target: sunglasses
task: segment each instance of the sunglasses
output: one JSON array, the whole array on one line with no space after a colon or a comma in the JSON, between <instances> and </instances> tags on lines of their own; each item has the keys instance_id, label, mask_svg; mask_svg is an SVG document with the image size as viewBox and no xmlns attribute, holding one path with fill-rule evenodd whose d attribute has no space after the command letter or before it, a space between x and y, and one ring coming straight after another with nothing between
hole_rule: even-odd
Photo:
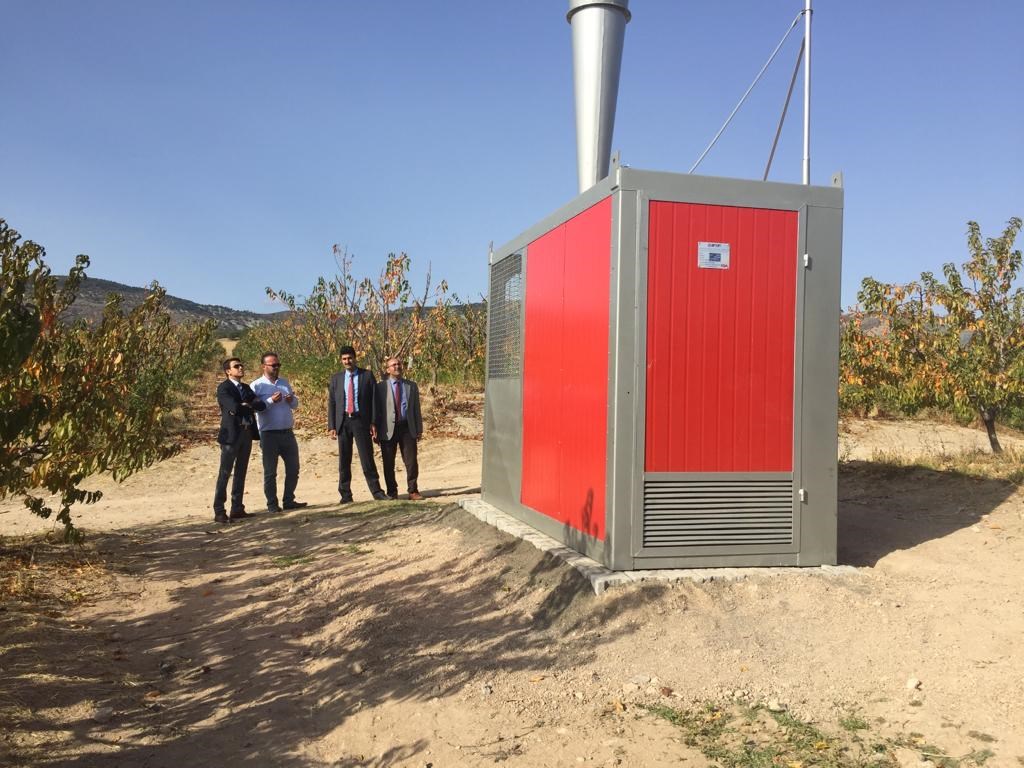
<instances>
[{"instance_id":1,"label":"sunglasses","mask_svg":"<svg viewBox=\"0 0 1024 768\"><path fill-rule=\"evenodd\" d=\"M242 364L235 363L230 365L230 368L235 369L240 369L244 367Z\"/></svg>"},{"instance_id":2,"label":"sunglasses","mask_svg":"<svg viewBox=\"0 0 1024 768\"><path fill-rule=\"evenodd\" d=\"M264 363L265 367L277 368L281 368L281 363L269 364Z\"/></svg>"}]
</instances>

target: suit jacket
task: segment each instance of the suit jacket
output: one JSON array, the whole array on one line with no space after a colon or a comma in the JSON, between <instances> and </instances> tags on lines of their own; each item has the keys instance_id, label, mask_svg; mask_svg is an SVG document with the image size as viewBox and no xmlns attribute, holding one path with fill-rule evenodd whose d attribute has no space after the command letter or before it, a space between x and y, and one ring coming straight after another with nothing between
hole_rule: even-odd
<instances>
[{"instance_id":1,"label":"suit jacket","mask_svg":"<svg viewBox=\"0 0 1024 768\"><path fill-rule=\"evenodd\" d=\"M342 419L346 412L346 400L345 371L343 370L332 375L329 386L328 395L328 430L337 430L341 428ZM357 407L360 417L367 426L375 423L374 393L376 382L374 375L366 369L357 368L355 372L358 378Z\"/></svg>"},{"instance_id":2,"label":"suit jacket","mask_svg":"<svg viewBox=\"0 0 1024 768\"><path fill-rule=\"evenodd\" d=\"M225 378L217 388L217 399L221 412L221 426L216 441L223 445L231 445L237 443L243 434L243 418L248 418L250 425L248 429L253 439L258 440L259 434L256 422L255 412L264 410L267 406L262 400L258 399L248 384L241 383L241 392L231 379ZM251 408L241 406L244 401L252 404Z\"/></svg>"},{"instance_id":3,"label":"suit jacket","mask_svg":"<svg viewBox=\"0 0 1024 768\"><path fill-rule=\"evenodd\" d=\"M382 441L391 440L394 436L396 418L396 412L390 377L389 376L376 385L376 407L378 439ZM418 440L422 435L423 430L418 387L415 382L405 379L401 379L403 401L407 404L406 410L409 429Z\"/></svg>"}]
</instances>

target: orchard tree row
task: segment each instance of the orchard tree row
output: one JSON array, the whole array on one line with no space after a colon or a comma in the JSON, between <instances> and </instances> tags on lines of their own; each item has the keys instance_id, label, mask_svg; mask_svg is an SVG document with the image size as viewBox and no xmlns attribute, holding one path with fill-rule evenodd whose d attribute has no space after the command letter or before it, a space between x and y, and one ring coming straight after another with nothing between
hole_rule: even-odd
<instances>
[{"instance_id":1,"label":"orchard tree row","mask_svg":"<svg viewBox=\"0 0 1024 768\"><path fill-rule=\"evenodd\" d=\"M127 312L116 294L108 299L101 319L94 324L64 322L61 316L74 300L90 260L80 254L62 286L44 262L45 250L32 241L25 241L0 218L0 378L5 383L0 389L0 498L20 497L31 511L45 518L55 514L69 540L78 536L70 517L71 504L97 501L101 492L83 489L83 481L96 473L109 472L119 480L176 452L168 416L213 354L212 324L175 325L163 305L165 291L155 284L142 304Z\"/></svg>"},{"instance_id":2,"label":"orchard tree row","mask_svg":"<svg viewBox=\"0 0 1024 768\"><path fill-rule=\"evenodd\" d=\"M967 242L969 257L959 269L953 262L944 265L941 278L928 271L909 284L888 284L866 277L858 296L859 305L844 324L841 342L840 405L847 412L868 412L875 409L908 416L927 408L945 411L964 421L977 418L985 425L993 452L1001 452L995 425L1000 420L1024 427L1024 288L1018 282L1023 255L1013 247L1022 223L1020 218L1012 218L999 238L983 238L978 223L968 222Z\"/></svg>"},{"instance_id":3,"label":"orchard tree row","mask_svg":"<svg viewBox=\"0 0 1024 768\"><path fill-rule=\"evenodd\" d=\"M486 302L466 303L449 290L445 280L432 289L429 269L422 290L414 291L409 278L411 259L406 253L389 254L377 278L357 279L353 273L353 257L345 250L334 245L337 272L333 278L319 277L308 296L301 298L287 292L268 288L267 295L290 310L282 321L254 327L241 339L234 352L250 363L257 362L262 351L274 350L284 359L291 382L314 397L306 399L307 403L321 399L331 375L339 369L340 347L350 344L356 348L361 365L381 375L386 358L393 356L403 359L408 377L432 384L442 383L477 388L482 387L486 345Z\"/></svg>"}]
</instances>

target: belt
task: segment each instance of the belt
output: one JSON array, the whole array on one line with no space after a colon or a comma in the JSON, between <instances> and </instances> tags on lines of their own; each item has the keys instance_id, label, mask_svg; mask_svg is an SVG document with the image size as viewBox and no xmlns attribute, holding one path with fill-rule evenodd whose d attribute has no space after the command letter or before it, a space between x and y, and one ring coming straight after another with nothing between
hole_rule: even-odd
<instances>
[{"instance_id":1,"label":"belt","mask_svg":"<svg viewBox=\"0 0 1024 768\"><path fill-rule=\"evenodd\" d=\"M282 429L262 429L260 433L288 433L293 432L293 428L286 428Z\"/></svg>"}]
</instances>

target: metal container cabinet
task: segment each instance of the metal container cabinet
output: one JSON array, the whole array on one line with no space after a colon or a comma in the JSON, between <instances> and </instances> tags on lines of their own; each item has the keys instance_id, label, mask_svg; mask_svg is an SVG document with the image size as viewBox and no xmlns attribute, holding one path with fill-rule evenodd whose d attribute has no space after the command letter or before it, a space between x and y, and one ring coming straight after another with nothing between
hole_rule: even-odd
<instances>
[{"instance_id":1,"label":"metal container cabinet","mask_svg":"<svg viewBox=\"0 0 1024 768\"><path fill-rule=\"evenodd\" d=\"M838 337L843 191L839 188L713 178L619 168L551 216L491 254L482 495L485 501L615 570L727 566L819 565L836 563Z\"/></svg>"}]
</instances>

